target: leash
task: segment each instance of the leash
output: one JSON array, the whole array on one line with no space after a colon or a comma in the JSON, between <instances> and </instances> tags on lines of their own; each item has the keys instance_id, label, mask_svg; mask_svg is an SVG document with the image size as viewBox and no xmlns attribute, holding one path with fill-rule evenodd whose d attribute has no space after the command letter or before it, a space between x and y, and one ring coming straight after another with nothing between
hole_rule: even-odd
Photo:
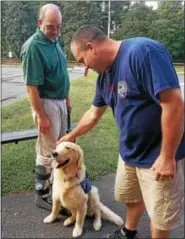
<instances>
[{"instance_id":1,"label":"leash","mask_svg":"<svg viewBox=\"0 0 185 239\"><path fill-rule=\"evenodd\" d=\"M71 114L68 110L67 115L67 128L66 132L67 134L71 132L72 131L71 126ZM72 142L75 143L76 139Z\"/></svg>"},{"instance_id":2,"label":"leash","mask_svg":"<svg viewBox=\"0 0 185 239\"><path fill-rule=\"evenodd\" d=\"M69 114L71 114L68 110L67 115L67 128L66 133L72 132L71 131L71 115Z\"/></svg>"}]
</instances>

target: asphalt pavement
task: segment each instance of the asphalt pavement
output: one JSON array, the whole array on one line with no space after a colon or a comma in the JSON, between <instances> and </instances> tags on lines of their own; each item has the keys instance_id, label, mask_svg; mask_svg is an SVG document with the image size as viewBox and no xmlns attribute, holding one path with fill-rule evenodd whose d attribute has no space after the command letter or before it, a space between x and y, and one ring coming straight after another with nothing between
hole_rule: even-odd
<instances>
[{"instance_id":1,"label":"asphalt pavement","mask_svg":"<svg viewBox=\"0 0 185 239\"><path fill-rule=\"evenodd\" d=\"M2 209L1 214L1 224L2 222L1 231L1 238L72 238L72 234L73 226L69 227L64 227L63 224L64 219L59 219L55 222L51 224L44 224L43 219L48 215L48 211L36 207L34 203L34 192L24 192L26 193L13 194L5 196L2 196L1 201L2 201L1 206ZM115 174L110 174L99 178L101 179L92 183L98 187L101 201L124 219L125 209L123 205L119 203L114 200L114 188ZM94 231L92 223L93 223L92 219L86 218L84 228L84 232L81 238L102 238L118 228L117 226L107 221L103 221L101 230L99 232ZM149 219L146 213L144 213L140 220L138 227L138 231L142 239L146 238L150 238L149 225ZM171 238L184 238L184 227L182 226L171 233Z\"/></svg>"}]
</instances>

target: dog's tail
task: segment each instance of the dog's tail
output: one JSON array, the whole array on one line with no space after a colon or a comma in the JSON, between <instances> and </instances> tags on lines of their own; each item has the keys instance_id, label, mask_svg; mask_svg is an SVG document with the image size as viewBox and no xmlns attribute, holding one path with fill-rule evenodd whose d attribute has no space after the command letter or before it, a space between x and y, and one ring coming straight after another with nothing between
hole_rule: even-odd
<instances>
[{"instance_id":1,"label":"dog's tail","mask_svg":"<svg viewBox=\"0 0 185 239\"><path fill-rule=\"evenodd\" d=\"M119 226L122 226L124 222L123 223L123 219L107 207L102 203L100 201L100 207L102 214L102 218L105 220L111 221L112 222Z\"/></svg>"}]
</instances>

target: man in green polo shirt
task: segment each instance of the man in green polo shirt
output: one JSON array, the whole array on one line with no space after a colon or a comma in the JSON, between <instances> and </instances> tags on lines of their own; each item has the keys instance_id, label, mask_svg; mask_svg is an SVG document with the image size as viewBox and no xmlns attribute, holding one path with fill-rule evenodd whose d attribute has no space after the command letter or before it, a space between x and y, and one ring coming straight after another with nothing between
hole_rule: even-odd
<instances>
[{"instance_id":1,"label":"man in green polo shirt","mask_svg":"<svg viewBox=\"0 0 185 239\"><path fill-rule=\"evenodd\" d=\"M36 172L35 189L36 191L35 202L37 206L51 211L51 187L52 180L51 173L52 163L51 152L55 149L55 145L58 139L65 134L66 130L67 115L67 111L71 111L70 101L68 96L69 92L69 78L65 58L62 50L59 44L58 38L60 33L61 23L62 17L59 8L53 4L47 4L42 6L39 13L38 26L39 26L35 33L23 44L21 51L21 56L24 75L24 79L27 89L28 95L31 105L33 118L39 132L36 148Z\"/></svg>"}]
</instances>

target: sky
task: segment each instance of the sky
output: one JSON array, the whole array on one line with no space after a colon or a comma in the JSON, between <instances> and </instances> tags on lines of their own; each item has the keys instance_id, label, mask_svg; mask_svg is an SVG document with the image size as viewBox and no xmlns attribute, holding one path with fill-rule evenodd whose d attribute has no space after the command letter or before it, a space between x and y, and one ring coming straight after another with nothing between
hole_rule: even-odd
<instances>
[{"instance_id":1,"label":"sky","mask_svg":"<svg viewBox=\"0 0 185 239\"><path fill-rule=\"evenodd\" d=\"M151 5L155 11L156 7L157 9L157 1L145 1L145 4L150 7ZM132 5L134 2L135 1L132 1Z\"/></svg>"},{"instance_id":2,"label":"sky","mask_svg":"<svg viewBox=\"0 0 185 239\"><path fill-rule=\"evenodd\" d=\"M148 6L152 6L154 10L157 8L157 1L147 1L144 3Z\"/></svg>"}]
</instances>

